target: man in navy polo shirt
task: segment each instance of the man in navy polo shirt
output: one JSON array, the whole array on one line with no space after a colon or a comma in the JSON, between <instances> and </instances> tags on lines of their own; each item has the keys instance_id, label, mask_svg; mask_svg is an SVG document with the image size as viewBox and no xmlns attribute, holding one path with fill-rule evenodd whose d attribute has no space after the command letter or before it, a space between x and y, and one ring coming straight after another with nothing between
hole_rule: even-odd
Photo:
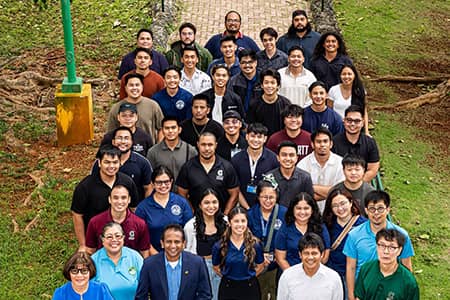
<instances>
[{"instance_id":1,"label":"man in navy polo shirt","mask_svg":"<svg viewBox=\"0 0 450 300\"><path fill-rule=\"evenodd\" d=\"M220 40L220 50L223 55L222 57L213 60L209 66L206 73L211 76L211 70L213 66L220 64L224 64L229 69L231 76L238 74L240 70L239 60L237 57L236 52L237 46L235 37L230 35L225 35Z\"/></svg>"},{"instance_id":2,"label":"man in navy polo shirt","mask_svg":"<svg viewBox=\"0 0 450 300\"><path fill-rule=\"evenodd\" d=\"M79 244L79 251L83 251L86 249L85 236L85 232L89 222L92 217L108 209L109 205L108 198L111 192L112 187L119 184L126 186L130 192L131 199L130 206L135 208L140 200L136 186L132 179L126 174L119 172L121 151L117 148L111 145L105 145L99 149L96 156L99 166L99 170L92 173L83 179L76 187L73 194L71 208L75 234Z\"/></svg>"},{"instance_id":3,"label":"man in navy polo shirt","mask_svg":"<svg viewBox=\"0 0 450 300\"><path fill-rule=\"evenodd\" d=\"M160 106L164 116L175 116L180 122L192 117L191 111L192 105L192 94L186 90L179 87L180 82L182 74L179 68L174 66L169 66L163 73L163 77L165 82L166 88L155 94L153 98Z\"/></svg>"},{"instance_id":4,"label":"man in navy polo shirt","mask_svg":"<svg viewBox=\"0 0 450 300\"><path fill-rule=\"evenodd\" d=\"M220 58L222 55L219 42L223 36L230 35L235 37L238 48L236 49L239 51L243 49L250 49L256 52L260 50L254 40L247 36L243 35L240 31L241 21L241 17L239 13L235 11L231 10L225 16L225 25L226 31L220 34L217 34L210 38L208 42L206 43L205 48L209 50L212 55L214 59Z\"/></svg>"},{"instance_id":5,"label":"man in navy polo shirt","mask_svg":"<svg viewBox=\"0 0 450 300\"><path fill-rule=\"evenodd\" d=\"M148 255L149 257L150 240L147 226L144 220L135 215L128 207L131 200L128 190L125 186L121 185L114 186L108 199L111 206L108 210L93 217L88 224L86 235L86 246L88 247L87 251L91 254L102 247L101 236L104 226L108 223L113 221L121 225L125 234L124 245L140 252L145 259Z\"/></svg>"},{"instance_id":6,"label":"man in navy polo shirt","mask_svg":"<svg viewBox=\"0 0 450 300\"><path fill-rule=\"evenodd\" d=\"M239 203L243 207L248 209L257 203L256 194L256 187L258 183L262 178L263 174L272 170L279 166L275 153L264 147L264 143L266 142L268 129L263 125L259 123L253 123L248 126L246 137L248 145L247 149L236 154L230 161L235 169L239 179L240 185Z\"/></svg>"},{"instance_id":7,"label":"man in navy polo shirt","mask_svg":"<svg viewBox=\"0 0 450 300\"><path fill-rule=\"evenodd\" d=\"M239 182L235 171L232 164L214 153L217 146L216 137L211 132L205 132L199 135L198 145L199 155L188 161L181 169L178 177L176 181L178 188L178 193L189 200L191 206L195 209L197 208L204 190L208 188L214 189L219 196L220 207L227 215L235 205L238 199L239 189Z\"/></svg>"}]
</instances>

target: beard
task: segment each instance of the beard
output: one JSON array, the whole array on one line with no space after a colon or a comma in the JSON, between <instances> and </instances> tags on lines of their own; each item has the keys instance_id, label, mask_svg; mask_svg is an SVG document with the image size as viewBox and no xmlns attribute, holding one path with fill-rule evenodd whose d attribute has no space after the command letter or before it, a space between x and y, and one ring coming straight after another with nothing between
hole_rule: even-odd
<instances>
[{"instance_id":1,"label":"beard","mask_svg":"<svg viewBox=\"0 0 450 300\"><path fill-rule=\"evenodd\" d=\"M296 32L301 33L306 32L311 30L311 24L308 22L304 27L300 28L297 27L295 28Z\"/></svg>"}]
</instances>

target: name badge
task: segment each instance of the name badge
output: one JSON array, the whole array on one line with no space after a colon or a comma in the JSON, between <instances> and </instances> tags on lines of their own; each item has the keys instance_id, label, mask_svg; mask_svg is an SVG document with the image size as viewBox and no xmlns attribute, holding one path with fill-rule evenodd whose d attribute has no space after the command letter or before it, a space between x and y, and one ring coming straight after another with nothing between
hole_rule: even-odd
<instances>
[{"instance_id":1,"label":"name badge","mask_svg":"<svg viewBox=\"0 0 450 300\"><path fill-rule=\"evenodd\" d=\"M249 184L248 186L247 184L247 190L246 188L247 193L254 194L256 194L256 186L254 185Z\"/></svg>"}]
</instances>

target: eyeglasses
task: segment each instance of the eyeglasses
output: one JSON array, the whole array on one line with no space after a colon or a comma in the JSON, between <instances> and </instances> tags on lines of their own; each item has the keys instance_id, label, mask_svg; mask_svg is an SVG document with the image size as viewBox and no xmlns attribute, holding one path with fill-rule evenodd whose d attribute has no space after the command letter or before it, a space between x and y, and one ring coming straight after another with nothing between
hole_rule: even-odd
<instances>
[{"instance_id":1,"label":"eyeglasses","mask_svg":"<svg viewBox=\"0 0 450 300\"><path fill-rule=\"evenodd\" d=\"M332 205L332 207L331 205L332 209L336 209L347 206L349 203L349 201L341 201L340 203Z\"/></svg>"},{"instance_id":2,"label":"eyeglasses","mask_svg":"<svg viewBox=\"0 0 450 300\"><path fill-rule=\"evenodd\" d=\"M222 122L227 125L233 124L234 125L238 124L239 120L237 119L229 118L231 119L227 119Z\"/></svg>"},{"instance_id":3,"label":"eyeglasses","mask_svg":"<svg viewBox=\"0 0 450 300\"><path fill-rule=\"evenodd\" d=\"M172 180L160 180L162 181L157 180L153 182L155 183L154 184L157 186L168 185L170 185L171 181Z\"/></svg>"},{"instance_id":4,"label":"eyeglasses","mask_svg":"<svg viewBox=\"0 0 450 300\"><path fill-rule=\"evenodd\" d=\"M376 212L380 213L384 213L386 211L387 207L368 207L367 209L370 213L374 214Z\"/></svg>"},{"instance_id":5,"label":"eyeglasses","mask_svg":"<svg viewBox=\"0 0 450 300\"><path fill-rule=\"evenodd\" d=\"M348 123L350 124L352 123L356 124L356 125L361 123L362 121L362 119L356 119L348 118L343 119Z\"/></svg>"},{"instance_id":6,"label":"eyeglasses","mask_svg":"<svg viewBox=\"0 0 450 300\"><path fill-rule=\"evenodd\" d=\"M396 251L396 250L400 248L400 247L391 246L379 243L377 243L377 246L383 251L388 250L388 252L392 253Z\"/></svg>"},{"instance_id":7,"label":"eyeglasses","mask_svg":"<svg viewBox=\"0 0 450 300\"><path fill-rule=\"evenodd\" d=\"M124 235L122 234L112 234L110 235L105 235L103 236L106 240L111 241L115 239L116 240L120 240L124 238Z\"/></svg>"},{"instance_id":8,"label":"eyeglasses","mask_svg":"<svg viewBox=\"0 0 450 300\"><path fill-rule=\"evenodd\" d=\"M269 200L273 201L271 200L276 200L276 196L259 196L259 199L264 200Z\"/></svg>"},{"instance_id":9,"label":"eyeglasses","mask_svg":"<svg viewBox=\"0 0 450 300\"><path fill-rule=\"evenodd\" d=\"M181 35L188 36L192 36L195 34L192 32L181 32Z\"/></svg>"},{"instance_id":10,"label":"eyeglasses","mask_svg":"<svg viewBox=\"0 0 450 300\"><path fill-rule=\"evenodd\" d=\"M242 22L238 19L227 19L226 22L229 23L239 23Z\"/></svg>"},{"instance_id":11,"label":"eyeglasses","mask_svg":"<svg viewBox=\"0 0 450 300\"><path fill-rule=\"evenodd\" d=\"M78 275L76 274L81 273L83 275L87 275L89 273L89 269L87 268L73 268L69 270L72 275Z\"/></svg>"},{"instance_id":12,"label":"eyeglasses","mask_svg":"<svg viewBox=\"0 0 450 300\"><path fill-rule=\"evenodd\" d=\"M250 61L241 61L240 64L243 65L251 65L256 61L252 60L248 60Z\"/></svg>"}]
</instances>

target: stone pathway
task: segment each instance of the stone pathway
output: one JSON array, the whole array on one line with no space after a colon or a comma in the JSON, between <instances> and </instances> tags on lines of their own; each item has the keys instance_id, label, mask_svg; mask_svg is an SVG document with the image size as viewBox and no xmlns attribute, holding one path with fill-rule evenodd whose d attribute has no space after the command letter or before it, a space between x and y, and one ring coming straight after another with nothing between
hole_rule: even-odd
<instances>
[{"instance_id":1,"label":"stone pathway","mask_svg":"<svg viewBox=\"0 0 450 300\"><path fill-rule=\"evenodd\" d=\"M272 0L237 1L203 0L181 0L182 10L180 23L189 21L197 27L197 32L196 39L202 46L214 34L224 31L225 27L224 22L224 15L230 10L236 10L242 17L241 30L244 34L253 38L262 49L262 45L259 38L259 33L264 27L274 27L280 36L286 32L291 23L291 13L296 9L304 9L308 12L308 16L311 18L309 11L309 1L303 0L296 1Z\"/></svg>"}]
</instances>

